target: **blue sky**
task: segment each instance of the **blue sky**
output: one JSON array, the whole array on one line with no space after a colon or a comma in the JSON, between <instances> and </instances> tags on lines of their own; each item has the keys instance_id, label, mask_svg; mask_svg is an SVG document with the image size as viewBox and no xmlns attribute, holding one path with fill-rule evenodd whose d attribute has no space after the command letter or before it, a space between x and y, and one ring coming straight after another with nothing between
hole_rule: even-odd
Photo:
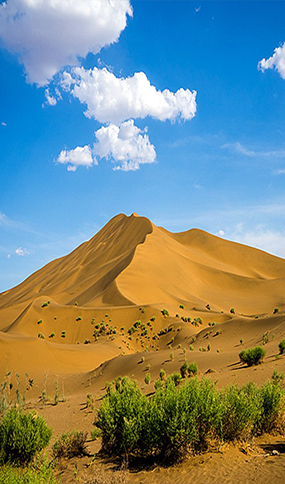
<instances>
[{"instance_id":1,"label":"blue sky","mask_svg":"<svg viewBox=\"0 0 285 484\"><path fill-rule=\"evenodd\" d=\"M129 0L113 0L111 10L87 9L102 0L60 0L69 9L60 8L59 0L54 3L55 12L50 10L50 0L9 0L0 4L0 180L0 292L14 286L50 260L64 255L95 234L111 217L121 212L128 214L135 212L172 231L180 231L197 227L226 238L258 247L285 258L285 141L285 53L285 2L263 1L216 2ZM22 15L20 29L14 16L15 12ZM39 39L36 25L43 34Z\"/></svg>"}]
</instances>

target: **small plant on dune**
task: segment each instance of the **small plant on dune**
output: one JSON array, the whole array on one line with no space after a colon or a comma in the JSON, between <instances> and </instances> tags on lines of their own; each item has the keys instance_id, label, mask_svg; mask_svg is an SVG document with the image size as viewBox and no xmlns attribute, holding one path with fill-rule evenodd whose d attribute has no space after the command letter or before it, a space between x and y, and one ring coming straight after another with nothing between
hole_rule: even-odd
<instances>
[{"instance_id":1,"label":"small plant on dune","mask_svg":"<svg viewBox=\"0 0 285 484\"><path fill-rule=\"evenodd\" d=\"M58 458L65 457L70 458L78 456L86 455L86 447L87 433L83 432L73 431L74 432L69 432L62 434L60 438L56 441L52 448L54 458Z\"/></svg>"},{"instance_id":2,"label":"small plant on dune","mask_svg":"<svg viewBox=\"0 0 285 484\"><path fill-rule=\"evenodd\" d=\"M231 314L235 314L235 309L233 308L231 308L230 311Z\"/></svg>"},{"instance_id":3,"label":"small plant on dune","mask_svg":"<svg viewBox=\"0 0 285 484\"><path fill-rule=\"evenodd\" d=\"M78 302L74 302L74 305L77 306L78 306Z\"/></svg>"},{"instance_id":4,"label":"small plant on dune","mask_svg":"<svg viewBox=\"0 0 285 484\"><path fill-rule=\"evenodd\" d=\"M85 339L84 344L86 345L87 344L91 344L91 340L89 339Z\"/></svg>"},{"instance_id":5,"label":"small plant on dune","mask_svg":"<svg viewBox=\"0 0 285 484\"><path fill-rule=\"evenodd\" d=\"M87 394L86 401L86 409L91 409L89 410L94 411L95 406L93 405L95 405L95 401L93 396L91 395L93 394Z\"/></svg>"},{"instance_id":6,"label":"small plant on dune","mask_svg":"<svg viewBox=\"0 0 285 484\"><path fill-rule=\"evenodd\" d=\"M210 342L207 346L207 351L210 351L211 350L211 346Z\"/></svg>"},{"instance_id":7,"label":"small plant on dune","mask_svg":"<svg viewBox=\"0 0 285 484\"><path fill-rule=\"evenodd\" d=\"M35 455L48 445L52 434L51 430L47 425L44 419L34 413L29 412L24 414L14 408L7 412L1 421L0 426L0 463L3 464L7 463L24 464L31 462Z\"/></svg>"},{"instance_id":8,"label":"small plant on dune","mask_svg":"<svg viewBox=\"0 0 285 484\"><path fill-rule=\"evenodd\" d=\"M37 323L38 325L42 323L44 321L41 319L37 321Z\"/></svg>"},{"instance_id":9,"label":"small plant on dune","mask_svg":"<svg viewBox=\"0 0 285 484\"><path fill-rule=\"evenodd\" d=\"M151 378L150 373L148 373L145 375L145 379L144 380L147 385L150 383Z\"/></svg>"},{"instance_id":10,"label":"small plant on dune","mask_svg":"<svg viewBox=\"0 0 285 484\"><path fill-rule=\"evenodd\" d=\"M190 344L189 349L190 351L194 351L194 347L191 345Z\"/></svg>"},{"instance_id":11,"label":"small plant on dune","mask_svg":"<svg viewBox=\"0 0 285 484\"><path fill-rule=\"evenodd\" d=\"M242 345L244 341L241 337L240 342L241 346Z\"/></svg>"},{"instance_id":12,"label":"small plant on dune","mask_svg":"<svg viewBox=\"0 0 285 484\"><path fill-rule=\"evenodd\" d=\"M53 331L49 336L49 338L53 338L55 335L55 334Z\"/></svg>"},{"instance_id":13,"label":"small plant on dune","mask_svg":"<svg viewBox=\"0 0 285 484\"><path fill-rule=\"evenodd\" d=\"M266 351L260 346L256 346L258 347L248 349L241 352L239 354L240 362L245 363L249 366L260 364L263 360L266 354Z\"/></svg>"},{"instance_id":14,"label":"small plant on dune","mask_svg":"<svg viewBox=\"0 0 285 484\"><path fill-rule=\"evenodd\" d=\"M188 370L188 366L187 362L184 362L180 368L180 372L181 376L183 379L186 378Z\"/></svg>"},{"instance_id":15,"label":"small plant on dune","mask_svg":"<svg viewBox=\"0 0 285 484\"><path fill-rule=\"evenodd\" d=\"M184 305L182 304L180 304L179 308L184 309Z\"/></svg>"},{"instance_id":16,"label":"small plant on dune","mask_svg":"<svg viewBox=\"0 0 285 484\"><path fill-rule=\"evenodd\" d=\"M82 320L82 317L80 316L76 318L76 320L77 322Z\"/></svg>"},{"instance_id":17,"label":"small plant on dune","mask_svg":"<svg viewBox=\"0 0 285 484\"><path fill-rule=\"evenodd\" d=\"M156 320L156 316L152 316L150 319L151 322L154 322Z\"/></svg>"},{"instance_id":18,"label":"small plant on dune","mask_svg":"<svg viewBox=\"0 0 285 484\"><path fill-rule=\"evenodd\" d=\"M67 337L66 336L66 331L64 331L66 330L62 331L61 336L63 338Z\"/></svg>"},{"instance_id":19,"label":"small plant on dune","mask_svg":"<svg viewBox=\"0 0 285 484\"><path fill-rule=\"evenodd\" d=\"M146 370L149 371L151 367L151 365L149 362L146 367Z\"/></svg>"},{"instance_id":20,"label":"small plant on dune","mask_svg":"<svg viewBox=\"0 0 285 484\"><path fill-rule=\"evenodd\" d=\"M42 304L42 308L44 308L48 306L48 302L46 302Z\"/></svg>"},{"instance_id":21,"label":"small plant on dune","mask_svg":"<svg viewBox=\"0 0 285 484\"><path fill-rule=\"evenodd\" d=\"M161 312L164 317L169 316L169 313L167 309L163 309Z\"/></svg>"},{"instance_id":22,"label":"small plant on dune","mask_svg":"<svg viewBox=\"0 0 285 484\"><path fill-rule=\"evenodd\" d=\"M177 312L175 317L178 318L180 317L178 313Z\"/></svg>"},{"instance_id":23,"label":"small plant on dune","mask_svg":"<svg viewBox=\"0 0 285 484\"><path fill-rule=\"evenodd\" d=\"M263 337L263 345L267 344L269 341L269 333L267 330L265 334L264 332L262 339Z\"/></svg>"},{"instance_id":24,"label":"small plant on dune","mask_svg":"<svg viewBox=\"0 0 285 484\"><path fill-rule=\"evenodd\" d=\"M274 307L273 314L277 314L279 312L279 308L276 307L275 309Z\"/></svg>"},{"instance_id":25,"label":"small plant on dune","mask_svg":"<svg viewBox=\"0 0 285 484\"><path fill-rule=\"evenodd\" d=\"M198 367L196 363L190 363L187 368L188 373L189 377L192 377L197 375L198 373Z\"/></svg>"},{"instance_id":26,"label":"small plant on dune","mask_svg":"<svg viewBox=\"0 0 285 484\"><path fill-rule=\"evenodd\" d=\"M45 339L45 337L40 331L38 334L38 338L41 339Z\"/></svg>"},{"instance_id":27,"label":"small plant on dune","mask_svg":"<svg viewBox=\"0 0 285 484\"><path fill-rule=\"evenodd\" d=\"M285 339L281 340L278 346L279 350L279 354L284 354L285 352Z\"/></svg>"},{"instance_id":28,"label":"small plant on dune","mask_svg":"<svg viewBox=\"0 0 285 484\"><path fill-rule=\"evenodd\" d=\"M160 379L163 380L166 378L166 373L164 369L161 369L159 375Z\"/></svg>"},{"instance_id":29,"label":"small plant on dune","mask_svg":"<svg viewBox=\"0 0 285 484\"><path fill-rule=\"evenodd\" d=\"M59 389L58 380L56 380L55 385L55 391L54 404L55 406L58 405L59 401Z\"/></svg>"},{"instance_id":30,"label":"small plant on dune","mask_svg":"<svg viewBox=\"0 0 285 484\"><path fill-rule=\"evenodd\" d=\"M172 362L174 358L174 354L172 353L170 353L170 359Z\"/></svg>"},{"instance_id":31,"label":"small plant on dune","mask_svg":"<svg viewBox=\"0 0 285 484\"><path fill-rule=\"evenodd\" d=\"M276 369L274 369L271 379L275 384L279 384L282 383L285 377L285 375L283 373L279 373Z\"/></svg>"}]
</instances>

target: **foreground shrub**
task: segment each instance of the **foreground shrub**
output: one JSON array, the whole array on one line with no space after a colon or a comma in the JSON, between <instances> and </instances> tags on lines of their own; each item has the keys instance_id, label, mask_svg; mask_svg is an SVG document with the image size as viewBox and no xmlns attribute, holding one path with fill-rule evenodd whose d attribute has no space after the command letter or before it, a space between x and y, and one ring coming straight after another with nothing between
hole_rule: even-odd
<instances>
[{"instance_id":1,"label":"foreground shrub","mask_svg":"<svg viewBox=\"0 0 285 484\"><path fill-rule=\"evenodd\" d=\"M86 455L86 447L87 433L74 431L72 432L68 432L63 434L55 443L52 448L53 452L53 456L56 458L66 457L67 458L73 458L71 457Z\"/></svg>"},{"instance_id":2,"label":"foreground shrub","mask_svg":"<svg viewBox=\"0 0 285 484\"><path fill-rule=\"evenodd\" d=\"M262 347L258 346L257 347L248 349L241 352L239 354L240 362L245 363L249 366L257 365L257 364L261 363L266 354L266 352Z\"/></svg>"},{"instance_id":3,"label":"foreground shrub","mask_svg":"<svg viewBox=\"0 0 285 484\"><path fill-rule=\"evenodd\" d=\"M25 414L15 409L10 409L3 418L0 424L0 464L10 463L25 464L31 462L35 455L48 445L52 434L52 430L47 425L43 418L33 413L29 412Z\"/></svg>"},{"instance_id":4,"label":"foreground shrub","mask_svg":"<svg viewBox=\"0 0 285 484\"><path fill-rule=\"evenodd\" d=\"M142 394L136 383L127 378L117 381L113 385L109 385L107 393L99 410L96 425L102 432L102 449L110 455L121 455L131 454L143 457L155 457L162 462L170 464L182 459L189 450L206 450L209 440L216 439L224 441L232 441L236 439L244 439L278 427L285 413L284 393L279 380L275 377L260 388L251 383L240 388L236 384L219 391L211 380L204 378L200 381L196 378L186 380L179 373L168 376L165 380L158 380L159 385L155 385L156 392L148 398ZM176 383L179 378L180 385Z\"/></svg>"},{"instance_id":5,"label":"foreground shrub","mask_svg":"<svg viewBox=\"0 0 285 484\"><path fill-rule=\"evenodd\" d=\"M285 339L284 339L282 340L281 340L278 346L279 350L280 355L281 354L284 354L285 352Z\"/></svg>"},{"instance_id":6,"label":"foreground shrub","mask_svg":"<svg viewBox=\"0 0 285 484\"><path fill-rule=\"evenodd\" d=\"M198 374L198 365L195 363L190 363L187 368L188 374L190 377L195 376Z\"/></svg>"}]
</instances>

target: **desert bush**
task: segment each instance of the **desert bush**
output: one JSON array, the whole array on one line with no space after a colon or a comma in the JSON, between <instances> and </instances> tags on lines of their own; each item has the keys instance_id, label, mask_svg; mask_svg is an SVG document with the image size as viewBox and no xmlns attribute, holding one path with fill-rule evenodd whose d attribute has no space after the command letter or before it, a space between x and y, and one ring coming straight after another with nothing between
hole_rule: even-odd
<instances>
[{"instance_id":1,"label":"desert bush","mask_svg":"<svg viewBox=\"0 0 285 484\"><path fill-rule=\"evenodd\" d=\"M278 346L279 350L280 355L281 354L284 354L285 352L285 339L284 339L282 340L281 340Z\"/></svg>"},{"instance_id":2,"label":"desert bush","mask_svg":"<svg viewBox=\"0 0 285 484\"><path fill-rule=\"evenodd\" d=\"M38 334L38 338L41 339L45 339L45 337L40 331Z\"/></svg>"},{"instance_id":3,"label":"desert bush","mask_svg":"<svg viewBox=\"0 0 285 484\"><path fill-rule=\"evenodd\" d=\"M257 365L257 364L261 363L263 359L265 356L266 352L262 347L258 346L257 347L248 349L241 352L239 354L240 362L245 363L249 366Z\"/></svg>"},{"instance_id":4,"label":"desert bush","mask_svg":"<svg viewBox=\"0 0 285 484\"><path fill-rule=\"evenodd\" d=\"M56 441L52 448L54 458L59 458L63 457L72 458L72 457L86 455L86 447L87 433L83 432L73 431L74 432L69 432L62 434L60 438Z\"/></svg>"},{"instance_id":5,"label":"desert bush","mask_svg":"<svg viewBox=\"0 0 285 484\"><path fill-rule=\"evenodd\" d=\"M47 425L44 419L34 413L29 412L25 414L13 408L6 413L0 424L0 464L10 463L23 464L31 462L35 455L48 445L52 434L52 430Z\"/></svg>"},{"instance_id":6,"label":"desert bush","mask_svg":"<svg viewBox=\"0 0 285 484\"><path fill-rule=\"evenodd\" d=\"M231 308L230 311L231 314L235 314L235 309L233 308Z\"/></svg>"},{"instance_id":7,"label":"desert bush","mask_svg":"<svg viewBox=\"0 0 285 484\"><path fill-rule=\"evenodd\" d=\"M98 418L96 424L102 431L102 448L110 454L120 455L131 453L141 457L155 456L161 461L170 464L183 458L189 448L202 450L206 448L210 439L218 438L224 441L231 441L237 439L243 439L271 429L277 426L285 412L284 399L284 391L280 385L280 378L275 378L260 388L251 383L240 388L236 385L232 385L222 390L218 390L213 382L205 378L200 381L196 378L191 378L178 385L182 380L180 373L174 373L167 378L165 382L158 380L155 384L156 393L148 398L141 393L136 384L127 378L122 379L116 384L107 386L107 394L98 412Z\"/></svg>"},{"instance_id":8,"label":"desert bush","mask_svg":"<svg viewBox=\"0 0 285 484\"><path fill-rule=\"evenodd\" d=\"M277 314L279 312L279 308L276 307L275 309L274 307L273 314Z\"/></svg>"},{"instance_id":9,"label":"desert bush","mask_svg":"<svg viewBox=\"0 0 285 484\"><path fill-rule=\"evenodd\" d=\"M182 304L180 304L179 308L184 309L184 305Z\"/></svg>"}]
</instances>

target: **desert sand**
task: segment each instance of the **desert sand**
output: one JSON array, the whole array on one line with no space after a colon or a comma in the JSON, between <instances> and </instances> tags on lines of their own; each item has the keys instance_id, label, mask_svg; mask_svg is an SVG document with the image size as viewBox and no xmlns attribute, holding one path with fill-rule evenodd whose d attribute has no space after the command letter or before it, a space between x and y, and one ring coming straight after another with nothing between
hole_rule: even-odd
<instances>
[{"instance_id":1,"label":"desert sand","mask_svg":"<svg viewBox=\"0 0 285 484\"><path fill-rule=\"evenodd\" d=\"M120 215L113 218L99 233L66 256L51 262L14 288L0 294L0 380L10 371L12 380L18 371L23 389L26 373L35 382L26 395L29 404L43 414L54 430L53 440L64 431L80 430L91 431L95 413L86 408L86 396L91 393L98 408L107 381L127 375L137 380L144 391L151 392L162 367L168 374L178 371L185 358L198 364L200 377L205 375L214 380L221 387L234 382L241 384L250 381L260 384L271 377L273 370L285 371L284 357L278 358L278 342L285 337L285 260L256 249L222 239L197 229L175 234L156 226L145 217ZM285 448L280 436L263 437L249 450L241 449L238 445L192 457L180 466L168 469L155 468L127 473L126 483L187 483L199 481L205 483L284 482ZM241 350L264 343L266 354L264 364L249 368L240 364L238 355ZM75 482L74 471L75 461L63 465L62 482ZM95 463L87 469L88 457L77 463L81 475L92 475ZM56 406L52 405L56 380L65 401ZM51 400L43 406L40 398L44 387ZM113 468L112 464L98 461L97 465L105 472ZM138 319L141 323L130 337L128 331ZM90 451L99 450L99 442L90 442ZM144 379L149 370L152 382L146 387ZM269 456L272 448L279 449L279 457ZM193 324L193 318L201 318L202 323ZM169 315L162 315L162 309L167 309Z\"/></svg>"}]
</instances>

